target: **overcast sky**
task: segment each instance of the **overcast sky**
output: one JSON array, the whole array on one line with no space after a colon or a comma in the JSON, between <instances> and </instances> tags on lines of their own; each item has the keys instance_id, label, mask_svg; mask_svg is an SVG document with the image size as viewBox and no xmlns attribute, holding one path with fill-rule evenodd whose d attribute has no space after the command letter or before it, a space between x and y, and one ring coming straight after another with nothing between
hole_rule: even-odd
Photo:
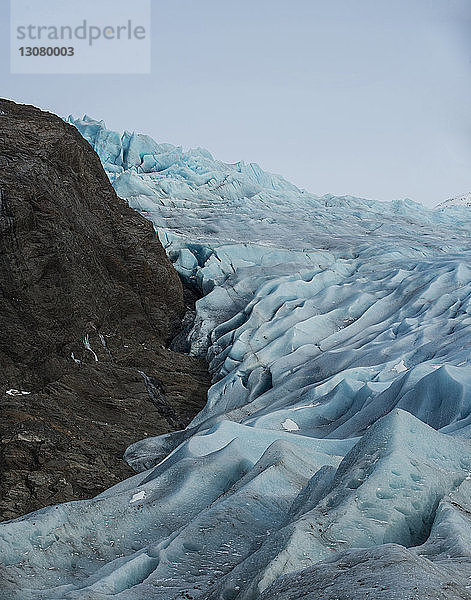
<instances>
[{"instance_id":1,"label":"overcast sky","mask_svg":"<svg viewBox=\"0 0 471 600\"><path fill-rule=\"evenodd\" d=\"M408 197L431 206L451 196L471 191L471 0L153 0L152 37L152 75L71 75L53 76L9 75L9 1L0 0L0 95L17 101L34 104L64 116L89 114L116 130L135 130L177 145L206 147L216 157L227 162L252 161L314 193L349 194L382 200Z\"/></svg>"}]
</instances>

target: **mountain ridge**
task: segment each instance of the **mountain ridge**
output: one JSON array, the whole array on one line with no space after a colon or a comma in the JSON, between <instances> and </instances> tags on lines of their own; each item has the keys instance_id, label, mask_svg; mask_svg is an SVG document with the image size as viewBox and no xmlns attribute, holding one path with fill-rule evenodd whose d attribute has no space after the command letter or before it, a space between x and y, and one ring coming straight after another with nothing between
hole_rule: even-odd
<instances>
[{"instance_id":1,"label":"mountain ridge","mask_svg":"<svg viewBox=\"0 0 471 600\"><path fill-rule=\"evenodd\" d=\"M441 209L456 207L471 207L471 192L467 192L467 193L460 196L450 198L439 204L435 208L436 210Z\"/></svg>"}]
</instances>

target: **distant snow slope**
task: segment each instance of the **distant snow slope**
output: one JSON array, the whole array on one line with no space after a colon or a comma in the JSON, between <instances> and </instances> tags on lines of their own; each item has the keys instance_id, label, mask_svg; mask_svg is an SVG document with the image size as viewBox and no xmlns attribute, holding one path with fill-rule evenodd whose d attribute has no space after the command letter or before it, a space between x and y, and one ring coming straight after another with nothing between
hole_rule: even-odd
<instances>
[{"instance_id":1,"label":"distant snow slope","mask_svg":"<svg viewBox=\"0 0 471 600\"><path fill-rule=\"evenodd\" d=\"M436 209L439 209L455 207L471 207L471 192L469 192L461 196L451 198L438 205L437 205Z\"/></svg>"},{"instance_id":2,"label":"distant snow slope","mask_svg":"<svg viewBox=\"0 0 471 600\"><path fill-rule=\"evenodd\" d=\"M200 149L187 151L134 134L108 132L103 123L87 119L72 121L97 151L118 194L152 221L178 272L206 295L198 301L194 325L189 337L192 353L207 356L214 379L206 406L185 431L141 441L127 449L126 459L139 474L89 501L54 507L0 526L0 548L8 599L171 599L242 600L301 597L410 599L415 588L419 598L466 598L470 564L471 458L471 213L464 207L432 211L408 200L386 203L350 197L314 196L252 164L226 165ZM382 575L368 578L361 564L366 560ZM367 581L368 595L362 595L358 582ZM329 573L336 578L331 591L326 578Z\"/></svg>"}]
</instances>

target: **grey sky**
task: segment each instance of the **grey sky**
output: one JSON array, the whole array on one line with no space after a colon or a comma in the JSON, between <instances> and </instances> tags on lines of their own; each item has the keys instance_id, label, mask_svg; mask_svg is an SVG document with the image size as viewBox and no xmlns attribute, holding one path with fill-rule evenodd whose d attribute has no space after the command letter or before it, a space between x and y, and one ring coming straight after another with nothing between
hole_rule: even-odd
<instances>
[{"instance_id":1,"label":"grey sky","mask_svg":"<svg viewBox=\"0 0 471 600\"><path fill-rule=\"evenodd\" d=\"M101 76L9 75L9 1L0 0L1 15L0 96L40 106L66 116L87 114L105 121L112 130L132 129L178 145L207 147L215 157L228 162L253 161L314 193L350 194L385 200L407 196L431 206L451 196L471 190L471 109L471 0L236 0L153 0L153 71L151 75Z\"/></svg>"}]
</instances>

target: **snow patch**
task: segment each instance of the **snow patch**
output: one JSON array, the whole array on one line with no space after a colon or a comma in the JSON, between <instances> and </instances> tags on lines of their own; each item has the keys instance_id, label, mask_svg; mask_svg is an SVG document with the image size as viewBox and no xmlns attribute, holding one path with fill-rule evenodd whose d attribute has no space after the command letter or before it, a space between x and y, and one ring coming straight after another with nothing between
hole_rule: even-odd
<instances>
[{"instance_id":1,"label":"snow patch","mask_svg":"<svg viewBox=\"0 0 471 600\"><path fill-rule=\"evenodd\" d=\"M285 430L290 431L298 431L299 427L297 423L291 419L287 418L282 424L282 426Z\"/></svg>"},{"instance_id":2,"label":"snow patch","mask_svg":"<svg viewBox=\"0 0 471 600\"><path fill-rule=\"evenodd\" d=\"M436 206L436 209L440 209L452 207L471 207L471 192L455 197L448 199L440 204Z\"/></svg>"},{"instance_id":3,"label":"snow patch","mask_svg":"<svg viewBox=\"0 0 471 600\"><path fill-rule=\"evenodd\" d=\"M404 360L402 360L392 368L398 373L398 374L404 372L408 370L408 369L405 365Z\"/></svg>"},{"instance_id":4,"label":"snow patch","mask_svg":"<svg viewBox=\"0 0 471 600\"><path fill-rule=\"evenodd\" d=\"M143 490L134 494L130 501L130 503L133 503L144 499L146 495L145 491Z\"/></svg>"},{"instance_id":5,"label":"snow patch","mask_svg":"<svg viewBox=\"0 0 471 600\"><path fill-rule=\"evenodd\" d=\"M307 408L312 408L320 405L320 402L315 402L317 403L313 403L297 407L293 408L293 411L298 411Z\"/></svg>"},{"instance_id":6,"label":"snow patch","mask_svg":"<svg viewBox=\"0 0 471 600\"><path fill-rule=\"evenodd\" d=\"M31 443L37 443L44 442L44 439L40 437L36 436L32 434L23 433L19 433L16 438L20 441L23 441Z\"/></svg>"},{"instance_id":7,"label":"snow patch","mask_svg":"<svg viewBox=\"0 0 471 600\"><path fill-rule=\"evenodd\" d=\"M90 343L89 339L89 335L87 334L85 337L83 342L86 349L93 354L96 363L97 361L98 363L98 358L96 353L93 350Z\"/></svg>"},{"instance_id":8,"label":"snow patch","mask_svg":"<svg viewBox=\"0 0 471 600\"><path fill-rule=\"evenodd\" d=\"M29 395L31 394L31 392L18 390L16 389L11 389L6 391L6 394L10 396L14 396Z\"/></svg>"}]
</instances>

